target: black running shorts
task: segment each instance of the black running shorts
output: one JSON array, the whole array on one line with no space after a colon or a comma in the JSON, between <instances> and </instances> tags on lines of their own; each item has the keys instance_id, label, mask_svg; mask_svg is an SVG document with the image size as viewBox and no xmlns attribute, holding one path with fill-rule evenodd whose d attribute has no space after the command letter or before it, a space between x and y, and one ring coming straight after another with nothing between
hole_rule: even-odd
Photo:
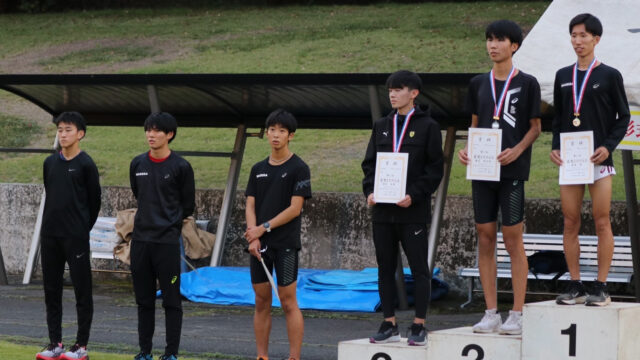
<instances>
[{"instance_id":1,"label":"black running shorts","mask_svg":"<svg viewBox=\"0 0 640 360\"><path fill-rule=\"evenodd\" d=\"M286 249L277 249L267 248L267 250L261 254L267 268L272 275L275 264L276 279L278 286L288 286L297 280L299 259L297 250L288 248ZM268 278L260 261L255 257L250 254L250 268L251 280L253 284L268 282Z\"/></svg>"},{"instance_id":2,"label":"black running shorts","mask_svg":"<svg viewBox=\"0 0 640 360\"><path fill-rule=\"evenodd\" d=\"M478 225L497 221L498 209L500 209L502 216L502 225L509 226L515 225L523 221L524 217L524 180L510 180L506 179L499 182L489 181L472 181L472 192L475 221Z\"/></svg>"}]
</instances>

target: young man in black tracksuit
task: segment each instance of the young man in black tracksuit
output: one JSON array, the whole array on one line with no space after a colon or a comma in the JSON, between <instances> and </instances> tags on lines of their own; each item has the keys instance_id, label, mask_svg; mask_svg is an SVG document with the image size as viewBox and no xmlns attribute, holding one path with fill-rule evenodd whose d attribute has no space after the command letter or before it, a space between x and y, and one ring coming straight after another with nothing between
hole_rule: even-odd
<instances>
[{"instance_id":1,"label":"young man in black tracksuit","mask_svg":"<svg viewBox=\"0 0 640 360\"><path fill-rule=\"evenodd\" d=\"M394 306L396 296L395 279L398 251L398 242L401 243L408 260L415 283L415 317L408 336L408 344L413 345L424 345L426 341L426 330L424 325L430 296L431 273L428 267L428 224L430 220L431 206L431 195L437 188L443 175L443 158L440 125L430 117L430 112L428 106L417 106L414 102L420 91L423 82L417 74L407 71L399 71L392 74L386 81L393 112L375 122L362 166L364 174L363 191L372 210L373 235L378 269L379 290L384 318L378 332L370 338L370 342L379 343L400 341ZM373 193L376 164L376 153L381 152L393 152L394 142L397 147L396 151L408 153L408 165L405 197L396 204L376 203Z\"/></svg>"},{"instance_id":2,"label":"young man in black tracksuit","mask_svg":"<svg viewBox=\"0 0 640 360\"><path fill-rule=\"evenodd\" d=\"M138 328L140 352L134 360L150 360L155 321L156 280L161 288L166 320L166 347L161 360L173 360L177 358L181 334L182 316L180 285L180 248L179 239L181 232L183 219L191 215L195 207L195 188L193 171L190 164L184 159L170 150L169 143L176 137L177 123L174 117L167 113L152 113L143 124L150 150L134 158L130 166L130 180L132 191L138 202L138 208L135 218L131 246L131 270L136 301L138 308Z\"/></svg>"},{"instance_id":3,"label":"young man in black tracksuit","mask_svg":"<svg viewBox=\"0 0 640 360\"><path fill-rule=\"evenodd\" d=\"M93 313L92 284L90 257L89 234L97 219L101 203L101 193L98 170L91 157L80 149L79 143L86 133L85 121L81 114L74 112L64 112L54 119L61 151L50 156L44 161L43 174L46 197L42 220L41 235L41 259L50 345L36 355L36 359L48 360L63 359L88 359L86 347L88 342ZM76 343L66 353L62 344L62 297L65 262L68 263L75 294L78 325Z\"/></svg>"},{"instance_id":4,"label":"young man in black tracksuit","mask_svg":"<svg viewBox=\"0 0 640 360\"><path fill-rule=\"evenodd\" d=\"M594 165L594 183L587 185L592 199L593 216L598 240L598 275L593 287L588 294L580 279L580 247L578 236L581 223L581 211L585 188L585 184L569 185L560 185L560 191L564 221L563 237L565 256L572 281L568 282L567 289L555 299L558 304L570 305L581 303L592 306L605 306L611 302L606 283L614 249L614 242L610 221L610 210L612 187L612 176L616 174L613 165L612 153L625 135L630 119L630 113L622 77L619 71L598 61L594 52L603 31L601 22L592 14L580 14L573 18L568 26L572 45L577 56L576 64L557 70L554 87L554 102L555 116L553 122L553 138L550 159L558 166L562 165L560 136L562 132L593 131L594 151L591 160Z\"/></svg>"}]
</instances>

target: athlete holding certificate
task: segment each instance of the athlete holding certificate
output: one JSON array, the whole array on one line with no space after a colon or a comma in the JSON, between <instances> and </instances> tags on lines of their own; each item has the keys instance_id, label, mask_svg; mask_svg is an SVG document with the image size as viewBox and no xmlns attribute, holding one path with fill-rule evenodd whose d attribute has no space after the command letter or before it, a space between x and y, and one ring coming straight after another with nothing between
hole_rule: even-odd
<instances>
[{"instance_id":1,"label":"athlete holding certificate","mask_svg":"<svg viewBox=\"0 0 640 360\"><path fill-rule=\"evenodd\" d=\"M522 239L524 214L524 182L528 180L531 157L531 145L541 132L540 117L540 86L535 78L516 69L512 63L512 57L522 43L522 31L516 23L504 19L490 24L485 31L487 51L494 65L490 73L478 75L471 80L467 100L467 109L472 115L471 128L502 129L501 150L496 159L501 165L499 181L472 181L472 190L474 211L478 241L478 260L481 280L487 309L481 321L473 326L473 332L484 333L499 332L503 334L516 335L522 332L521 316L525 298L528 266ZM504 324L497 310L496 271L495 251L497 238L497 221L498 207L502 214L502 230L505 246L511 258L511 266L514 300L513 308ZM466 166L471 162L466 147L458 153L459 160Z\"/></svg>"},{"instance_id":2,"label":"athlete holding certificate","mask_svg":"<svg viewBox=\"0 0 640 360\"><path fill-rule=\"evenodd\" d=\"M401 243L408 260L415 283L415 317L407 339L409 345L426 345L426 330L424 325L430 296L430 285L431 273L428 267L428 231L427 224L430 220L431 204L431 195L437 188L443 175L443 157L440 127L430 116L429 106L418 106L413 103L421 90L422 82L417 74L407 71L399 71L390 75L386 82L393 112L374 123L371 136L362 165L364 174L363 189L368 205L372 207L373 236L378 266L378 278L379 290L384 316L384 320L377 333L369 339L374 343L401 341L395 316L395 274L398 256L398 242ZM384 164L377 164L378 155L384 153L401 153L408 154L406 174L406 195L395 203L377 203L374 194L374 180L377 167Z\"/></svg>"},{"instance_id":3,"label":"athlete holding certificate","mask_svg":"<svg viewBox=\"0 0 640 360\"><path fill-rule=\"evenodd\" d=\"M613 167L612 153L624 136L630 119L630 113L621 74L617 70L598 61L594 53L595 46L599 43L603 30L601 22L592 14L580 14L572 19L569 26L572 45L577 56L577 63L558 70L556 74L554 89L554 100L555 116L553 122L553 140L550 158L557 165L562 166L560 133L584 132L589 131L593 133L593 154L590 159L595 166L593 183L588 185L592 200L593 214L598 242L598 277L588 296L584 286L580 280L580 268L579 264L580 248L578 237L580 226L582 201L585 189L584 184L560 185L560 192L564 222L563 238L565 255L571 278L566 290L556 298L557 304L568 304L585 303L594 306L603 306L610 303L610 297L606 285L606 281L613 256L614 244L609 216L611 199Z\"/></svg>"}]
</instances>

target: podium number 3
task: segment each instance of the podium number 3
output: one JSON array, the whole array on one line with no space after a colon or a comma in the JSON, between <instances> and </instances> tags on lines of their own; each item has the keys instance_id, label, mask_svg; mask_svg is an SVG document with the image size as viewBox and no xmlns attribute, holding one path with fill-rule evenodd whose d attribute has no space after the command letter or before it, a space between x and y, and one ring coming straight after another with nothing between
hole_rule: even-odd
<instances>
[{"instance_id":1,"label":"podium number 3","mask_svg":"<svg viewBox=\"0 0 640 360\"><path fill-rule=\"evenodd\" d=\"M483 360L484 358L484 353L483 348L476 344L469 344L463 348L462 355L462 356L466 357L468 356L470 351L473 350L476 352L476 356L475 360Z\"/></svg>"},{"instance_id":2,"label":"podium number 3","mask_svg":"<svg viewBox=\"0 0 640 360\"><path fill-rule=\"evenodd\" d=\"M562 330L561 329L561 334L564 335L569 335L569 356L574 357L576 356L576 341L577 325L575 324L571 324L571 326L566 329Z\"/></svg>"}]
</instances>

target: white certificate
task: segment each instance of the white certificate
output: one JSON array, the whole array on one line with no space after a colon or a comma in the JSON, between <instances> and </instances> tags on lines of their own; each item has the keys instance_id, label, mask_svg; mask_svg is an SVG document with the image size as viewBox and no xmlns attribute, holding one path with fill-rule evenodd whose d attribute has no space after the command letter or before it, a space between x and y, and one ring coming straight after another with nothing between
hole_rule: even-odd
<instances>
[{"instance_id":1,"label":"white certificate","mask_svg":"<svg viewBox=\"0 0 640 360\"><path fill-rule=\"evenodd\" d=\"M501 166L496 157L500 154L501 150L502 130L498 129L474 128L469 128L468 133L468 151L469 163L467 167L466 179L471 180L500 181L500 176Z\"/></svg>"},{"instance_id":2,"label":"white certificate","mask_svg":"<svg viewBox=\"0 0 640 360\"><path fill-rule=\"evenodd\" d=\"M374 199L376 203L396 203L403 199L406 195L406 185L408 161L408 153L377 152L374 188Z\"/></svg>"},{"instance_id":3,"label":"white certificate","mask_svg":"<svg viewBox=\"0 0 640 360\"><path fill-rule=\"evenodd\" d=\"M581 132L560 133L560 148L561 158L563 162L559 169L559 185L580 184L592 184L594 181L594 163L589 159L593 154L593 131L583 131Z\"/></svg>"}]
</instances>

